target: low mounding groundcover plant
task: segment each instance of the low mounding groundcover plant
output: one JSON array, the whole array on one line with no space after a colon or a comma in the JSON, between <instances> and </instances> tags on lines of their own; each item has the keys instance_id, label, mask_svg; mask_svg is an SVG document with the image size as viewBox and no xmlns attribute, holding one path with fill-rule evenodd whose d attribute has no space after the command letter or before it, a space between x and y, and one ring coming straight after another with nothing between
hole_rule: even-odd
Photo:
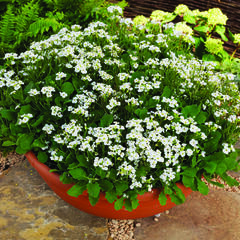
<instances>
[{"instance_id":1,"label":"low mounding groundcover plant","mask_svg":"<svg viewBox=\"0 0 240 240\"><path fill-rule=\"evenodd\" d=\"M46 40L32 43L30 50L19 54L5 54L6 64L0 71L1 114L0 118L2 123L0 139L3 147L16 148L17 152L22 154L33 149L39 160L59 172L62 183L76 183L67 193L72 196L77 196L87 189L89 194L89 200L92 205L97 203L100 191L105 192L107 201L114 203L117 210L123 207L130 211L138 206L137 195L159 188L164 189L159 196L160 204L165 205L167 194L176 205L185 201L184 196L175 183L180 181L186 186L203 194L208 194L208 186L202 180L202 176L209 182L214 176L219 176L231 185L238 183L225 173L238 167L237 156L233 146L239 137L240 107L240 96L232 74L216 72L214 63L201 61L192 55L192 38L183 32L177 31L173 22L160 25L158 21L153 21L146 26L136 24L130 19L122 18L122 8L112 6L107 9L109 15L104 21L92 22L85 30L75 24L71 29L64 28L57 34Z\"/></svg>"}]
</instances>

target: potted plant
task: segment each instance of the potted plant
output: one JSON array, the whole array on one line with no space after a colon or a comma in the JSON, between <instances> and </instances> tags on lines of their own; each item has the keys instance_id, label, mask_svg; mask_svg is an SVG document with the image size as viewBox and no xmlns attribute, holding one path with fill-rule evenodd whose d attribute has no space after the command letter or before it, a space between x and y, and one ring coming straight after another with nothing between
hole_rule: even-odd
<instances>
[{"instance_id":1,"label":"potted plant","mask_svg":"<svg viewBox=\"0 0 240 240\"><path fill-rule=\"evenodd\" d=\"M6 54L6 64L0 71L1 111L1 139L3 147L16 147L18 153L26 155L34 166L47 169L47 175L37 168L47 183L55 190L60 183L49 183L53 177L65 185L59 194L64 198L69 195L73 205L76 199L83 197L88 201L84 210L99 215L98 209L99 199L106 202L99 209L104 209L105 215L100 215L115 218L130 218L150 216L159 212L150 211L150 207L178 204L183 203L190 190L199 191L204 194L208 194L208 187L202 180L202 176L210 183L213 176L218 175L230 184L238 184L225 173L237 168L236 154L233 145L239 137L239 109L240 101L238 88L233 81L234 75L216 72L214 63L198 60L191 52L193 40L190 35L175 30L174 23L162 24L154 20L146 25L123 18L121 8L110 6L102 21L90 23L88 27L82 30L80 26L74 25L70 29L64 28L58 33L45 40L33 43L28 51L18 54ZM148 203L144 214L134 215L141 207L141 197L147 198L151 195L155 201L152 205ZM119 212L121 216L111 215L113 211L115 215ZM167 208L155 208L159 211ZM52 175L48 176L50 167ZM111 206L108 212L108 202Z\"/></svg>"}]
</instances>

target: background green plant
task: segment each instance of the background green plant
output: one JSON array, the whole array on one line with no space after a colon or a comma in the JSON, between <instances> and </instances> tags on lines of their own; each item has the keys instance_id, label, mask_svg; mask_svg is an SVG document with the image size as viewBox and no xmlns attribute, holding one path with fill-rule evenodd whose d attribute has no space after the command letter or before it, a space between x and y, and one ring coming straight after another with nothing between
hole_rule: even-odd
<instances>
[{"instance_id":1,"label":"background green plant","mask_svg":"<svg viewBox=\"0 0 240 240\"><path fill-rule=\"evenodd\" d=\"M69 25L78 24L85 26L94 19L98 19L100 15L104 15L107 6L112 4L104 0L30 0L1 0L1 6L0 11L1 15L0 20L0 58L2 58L6 52L20 52L26 50L30 43L30 42L37 41L44 39L54 33L58 32L61 28L69 26ZM121 7L125 7L127 4L125 0L118 3Z\"/></svg>"}]
</instances>

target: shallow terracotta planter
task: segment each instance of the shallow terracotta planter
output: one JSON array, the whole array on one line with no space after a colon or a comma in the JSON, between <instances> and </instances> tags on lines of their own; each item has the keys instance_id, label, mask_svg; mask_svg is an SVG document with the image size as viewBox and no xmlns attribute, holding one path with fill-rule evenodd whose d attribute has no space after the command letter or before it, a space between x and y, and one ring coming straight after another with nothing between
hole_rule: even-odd
<instances>
[{"instance_id":1,"label":"shallow terracotta planter","mask_svg":"<svg viewBox=\"0 0 240 240\"><path fill-rule=\"evenodd\" d=\"M50 169L44 164L38 161L36 157L33 152L29 152L25 154L25 155L30 163L37 171L40 175L54 192L61 198L68 203L82 211L101 217L116 219L133 219L147 217L152 216L167 210L175 206L175 204L171 202L170 198L168 197L166 206L161 206L158 200L158 196L161 190L156 189L143 195L139 195L139 205L136 209L131 212L129 212L123 209L116 211L114 208L114 204L109 203L105 198L104 193L100 193L100 198L98 202L95 206L91 206L88 199L88 195L87 191L84 191L83 194L76 198L68 195L67 192L74 184L63 184L59 179L59 175L53 172L49 172ZM177 182L177 185L183 192L186 197L193 191L189 188L187 188L182 184Z\"/></svg>"}]
</instances>

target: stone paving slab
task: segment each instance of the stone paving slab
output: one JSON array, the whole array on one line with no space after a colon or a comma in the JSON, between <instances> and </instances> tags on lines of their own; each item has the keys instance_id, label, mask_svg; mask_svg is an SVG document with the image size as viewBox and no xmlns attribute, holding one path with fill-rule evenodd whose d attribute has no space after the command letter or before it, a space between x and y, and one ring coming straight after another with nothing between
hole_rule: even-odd
<instances>
[{"instance_id":1,"label":"stone paving slab","mask_svg":"<svg viewBox=\"0 0 240 240\"><path fill-rule=\"evenodd\" d=\"M66 203L57 196L46 184L34 169L29 165L27 161L24 161L21 165L16 166L9 171L6 176L0 177L0 239L3 240L106 240L108 236L107 219L96 217L80 211Z\"/></svg>"},{"instance_id":2,"label":"stone paving slab","mask_svg":"<svg viewBox=\"0 0 240 240\"><path fill-rule=\"evenodd\" d=\"M204 196L197 192L193 192L188 198L186 202L169 210L169 214L163 213L159 218L158 222L153 221L153 217L138 220L141 224L141 226L135 229L135 240L240 240L240 194L238 193L226 192L222 190L211 190L207 196Z\"/></svg>"}]
</instances>

